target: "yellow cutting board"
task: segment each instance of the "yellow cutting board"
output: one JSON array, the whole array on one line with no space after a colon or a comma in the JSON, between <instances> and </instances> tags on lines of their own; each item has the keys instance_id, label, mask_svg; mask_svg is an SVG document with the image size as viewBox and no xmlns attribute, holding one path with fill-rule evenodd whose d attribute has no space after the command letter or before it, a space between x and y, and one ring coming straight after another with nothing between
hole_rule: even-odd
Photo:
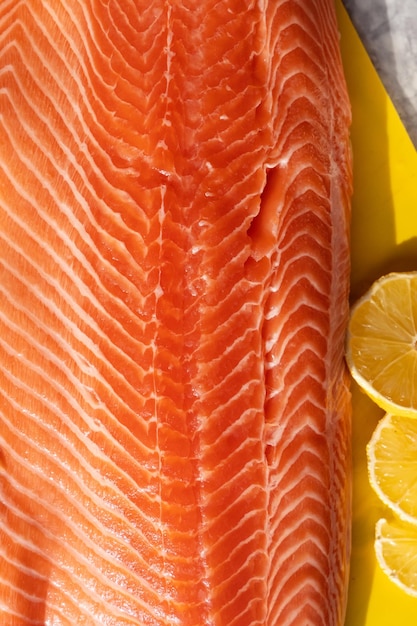
<instances>
[{"instance_id":1,"label":"yellow cutting board","mask_svg":"<svg viewBox=\"0 0 417 626\"><path fill-rule=\"evenodd\" d=\"M341 37L342 54L352 109L353 122L351 132L354 166L354 190L352 212L351 246L352 262L351 291L353 301L379 276L388 272L417 269L417 153L402 124L340 0L336 0ZM353 540L348 607L345 626L415 626L417 622L417 599L408 596L393 584L380 569L375 559L373 546L375 522L381 517L389 515L369 486L366 463L366 445L382 412L353 384Z\"/></svg>"}]
</instances>

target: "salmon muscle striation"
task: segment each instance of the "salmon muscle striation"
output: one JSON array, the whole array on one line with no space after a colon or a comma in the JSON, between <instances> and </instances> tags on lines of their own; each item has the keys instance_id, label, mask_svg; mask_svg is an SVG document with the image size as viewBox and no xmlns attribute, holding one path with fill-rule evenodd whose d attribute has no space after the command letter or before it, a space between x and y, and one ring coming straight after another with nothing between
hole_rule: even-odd
<instances>
[{"instance_id":1,"label":"salmon muscle striation","mask_svg":"<svg viewBox=\"0 0 417 626\"><path fill-rule=\"evenodd\" d=\"M349 136L350 112L340 57L333 0L0 0L0 623L9 626L342 626L345 609L350 538L350 397L342 349L348 312L351 170Z\"/></svg>"}]
</instances>

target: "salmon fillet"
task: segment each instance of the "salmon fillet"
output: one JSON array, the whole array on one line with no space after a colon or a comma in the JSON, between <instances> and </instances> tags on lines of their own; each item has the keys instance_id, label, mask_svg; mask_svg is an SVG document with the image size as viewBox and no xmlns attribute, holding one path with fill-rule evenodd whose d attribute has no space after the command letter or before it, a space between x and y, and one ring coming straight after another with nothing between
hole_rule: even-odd
<instances>
[{"instance_id":1,"label":"salmon fillet","mask_svg":"<svg viewBox=\"0 0 417 626\"><path fill-rule=\"evenodd\" d=\"M208 626L342 626L344 617L349 557L350 509L350 397L342 349L348 311L351 170L349 136L350 112L340 57L333 0L66 1L4 0L0 1L0 622L5 625Z\"/></svg>"}]
</instances>

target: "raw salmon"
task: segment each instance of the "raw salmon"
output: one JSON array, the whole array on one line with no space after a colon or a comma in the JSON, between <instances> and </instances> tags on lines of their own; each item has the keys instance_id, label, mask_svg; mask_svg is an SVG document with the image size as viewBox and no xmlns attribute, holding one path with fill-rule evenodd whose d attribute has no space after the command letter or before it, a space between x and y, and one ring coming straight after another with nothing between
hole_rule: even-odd
<instances>
[{"instance_id":1,"label":"raw salmon","mask_svg":"<svg viewBox=\"0 0 417 626\"><path fill-rule=\"evenodd\" d=\"M0 0L0 623L6 626L30 625L183 626L342 626L349 556L349 392L343 356L349 285L350 112L339 52L338 32L332 0L42 0Z\"/></svg>"}]
</instances>

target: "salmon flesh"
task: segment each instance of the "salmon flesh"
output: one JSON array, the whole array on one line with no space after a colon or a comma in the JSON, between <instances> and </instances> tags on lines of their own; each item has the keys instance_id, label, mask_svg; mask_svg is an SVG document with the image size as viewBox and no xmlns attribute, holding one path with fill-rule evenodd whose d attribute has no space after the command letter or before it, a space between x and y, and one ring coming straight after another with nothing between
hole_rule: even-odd
<instances>
[{"instance_id":1,"label":"salmon flesh","mask_svg":"<svg viewBox=\"0 0 417 626\"><path fill-rule=\"evenodd\" d=\"M342 350L348 313L350 201L352 182L349 136L350 107L343 73L334 0L0 0L0 623L5 626L342 626L345 612L350 538L350 393Z\"/></svg>"}]
</instances>

